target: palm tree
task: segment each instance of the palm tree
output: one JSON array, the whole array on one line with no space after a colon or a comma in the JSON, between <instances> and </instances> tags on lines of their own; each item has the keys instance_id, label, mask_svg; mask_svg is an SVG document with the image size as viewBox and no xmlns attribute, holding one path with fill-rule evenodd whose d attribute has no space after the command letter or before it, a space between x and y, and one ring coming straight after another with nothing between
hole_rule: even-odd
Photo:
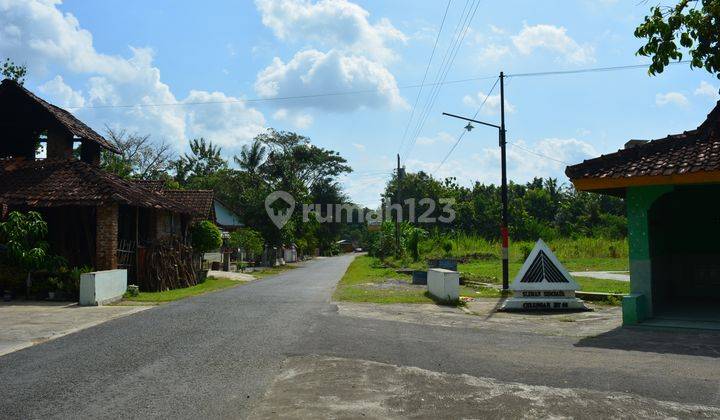
<instances>
[{"instance_id":1,"label":"palm tree","mask_svg":"<svg viewBox=\"0 0 720 420\"><path fill-rule=\"evenodd\" d=\"M242 169L250 173L255 173L257 169L263 162L267 154L267 150L263 143L256 139L250 146L246 145L243 146L239 157L234 155L234 160L240 167Z\"/></svg>"}]
</instances>

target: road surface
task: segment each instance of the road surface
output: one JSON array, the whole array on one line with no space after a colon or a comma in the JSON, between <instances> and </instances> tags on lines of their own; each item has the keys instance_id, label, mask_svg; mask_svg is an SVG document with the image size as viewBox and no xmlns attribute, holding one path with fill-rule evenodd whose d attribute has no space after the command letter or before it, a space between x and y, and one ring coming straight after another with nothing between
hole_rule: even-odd
<instances>
[{"instance_id":1,"label":"road surface","mask_svg":"<svg viewBox=\"0 0 720 420\"><path fill-rule=\"evenodd\" d=\"M342 316L331 301L332 290L354 256L350 255L311 261L305 267L224 291L191 298L125 317L48 342L0 357L0 418L165 417L182 418L275 417L281 414L312 417L330 412L358 415L401 416L407 411L390 411L396 404L408 406L407 410L421 410L422 404L412 402L435 394L430 385L456 399L470 388L497 396L492 405L483 405L474 397L452 406L468 408L480 416L484 407L502 407L484 415L528 413L526 404L554 406L546 403L577 394L567 412L581 414L590 403L649 408L643 414L677 415L681 417L720 416L715 407L720 406L720 339L712 333L667 333L637 330L618 330L592 338L554 337L540 334L444 327ZM415 413L455 416L453 411L434 412L440 405L433 405ZM373 394L354 406L343 402L343 395L350 400ZM458 377L473 386L450 387ZM393 397L404 392L408 399ZM374 402L373 397L393 400ZM454 399L438 398L437 404ZM541 416L546 411L530 411ZM328 398L327 392L340 393Z\"/></svg>"}]
</instances>

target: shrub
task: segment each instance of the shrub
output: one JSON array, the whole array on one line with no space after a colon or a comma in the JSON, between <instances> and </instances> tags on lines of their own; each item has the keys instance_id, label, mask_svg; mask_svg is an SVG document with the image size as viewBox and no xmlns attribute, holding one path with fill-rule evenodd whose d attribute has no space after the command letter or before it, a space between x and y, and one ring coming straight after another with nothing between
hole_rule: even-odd
<instances>
[{"instance_id":1,"label":"shrub","mask_svg":"<svg viewBox=\"0 0 720 420\"><path fill-rule=\"evenodd\" d=\"M264 240L262 236L258 231L248 228L231 233L229 242L230 246L234 247L241 248L248 254L248 258L261 255L264 247Z\"/></svg>"},{"instance_id":2,"label":"shrub","mask_svg":"<svg viewBox=\"0 0 720 420\"><path fill-rule=\"evenodd\" d=\"M191 242L195 251L199 253L205 253L219 248L222 244L222 236L220 230L211 222L207 220L194 224L191 230Z\"/></svg>"}]
</instances>

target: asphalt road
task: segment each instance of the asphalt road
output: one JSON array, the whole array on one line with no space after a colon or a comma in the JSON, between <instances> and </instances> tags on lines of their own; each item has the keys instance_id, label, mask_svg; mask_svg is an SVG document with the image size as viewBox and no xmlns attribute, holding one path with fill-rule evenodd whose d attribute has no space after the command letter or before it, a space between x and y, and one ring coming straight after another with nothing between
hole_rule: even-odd
<instances>
[{"instance_id":1,"label":"asphalt road","mask_svg":"<svg viewBox=\"0 0 720 420\"><path fill-rule=\"evenodd\" d=\"M33 347L0 357L0 418L76 417L245 417L258 402L289 357L316 355L364 360L529 384L624 392L655 399L720 407L720 342L717 334L620 330L587 339L433 326L339 316L330 300L332 290L350 262L352 255L312 261L305 267L236 288L180 301L119 319Z\"/></svg>"}]
</instances>

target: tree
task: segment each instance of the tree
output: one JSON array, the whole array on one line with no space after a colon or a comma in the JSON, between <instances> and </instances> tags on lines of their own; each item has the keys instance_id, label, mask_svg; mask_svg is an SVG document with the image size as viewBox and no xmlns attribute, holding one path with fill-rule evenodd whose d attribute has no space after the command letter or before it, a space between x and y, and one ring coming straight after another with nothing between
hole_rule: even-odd
<instances>
[{"instance_id":1,"label":"tree","mask_svg":"<svg viewBox=\"0 0 720 420\"><path fill-rule=\"evenodd\" d=\"M235 155L234 159L241 169L253 174L256 173L259 167L263 162L268 152L262 142L256 139L250 146L244 144L239 157Z\"/></svg>"},{"instance_id":2,"label":"tree","mask_svg":"<svg viewBox=\"0 0 720 420\"><path fill-rule=\"evenodd\" d=\"M258 256L262 254L264 247L264 241L260 232L250 228L245 228L231 233L229 243L232 247L242 248L247 253L250 258Z\"/></svg>"},{"instance_id":3,"label":"tree","mask_svg":"<svg viewBox=\"0 0 720 420\"><path fill-rule=\"evenodd\" d=\"M227 168L227 161L221 155L222 149L201 137L190 141L190 154L186 153L171 165L175 172L176 179L181 185L185 185L194 178L209 176L216 172Z\"/></svg>"},{"instance_id":4,"label":"tree","mask_svg":"<svg viewBox=\"0 0 720 420\"><path fill-rule=\"evenodd\" d=\"M194 224L191 230L191 241L194 251L201 254L217 249L222 245L222 236L219 228L209 221L205 220Z\"/></svg>"},{"instance_id":5,"label":"tree","mask_svg":"<svg viewBox=\"0 0 720 420\"><path fill-rule=\"evenodd\" d=\"M152 141L150 135L129 134L125 129L115 130L106 125L106 134L110 142L121 151L120 155L107 151L103 151L102 162L103 168L122 177L131 177L141 179L163 179L173 159L174 155L172 146L164 140Z\"/></svg>"},{"instance_id":6,"label":"tree","mask_svg":"<svg viewBox=\"0 0 720 420\"><path fill-rule=\"evenodd\" d=\"M648 73L655 75L663 72L664 68L673 60L681 61L683 57L683 48L689 52L691 68L703 68L720 79L720 20L720 0L681 0L674 7L660 6L651 7L651 12L635 30L635 37L646 39L646 44L638 49L637 54L653 58Z\"/></svg>"},{"instance_id":7,"label":"tree","mask_svg":"<svg viewBox=\"0 0 720 420\"><path fill-rule=\"evenodd\" d=\"M24 65L17 65L7 57L2 66L2 74L3 78L6 78L14 81L23 86L27 73L27 67Z\"/></svg>"}]
</instances>

